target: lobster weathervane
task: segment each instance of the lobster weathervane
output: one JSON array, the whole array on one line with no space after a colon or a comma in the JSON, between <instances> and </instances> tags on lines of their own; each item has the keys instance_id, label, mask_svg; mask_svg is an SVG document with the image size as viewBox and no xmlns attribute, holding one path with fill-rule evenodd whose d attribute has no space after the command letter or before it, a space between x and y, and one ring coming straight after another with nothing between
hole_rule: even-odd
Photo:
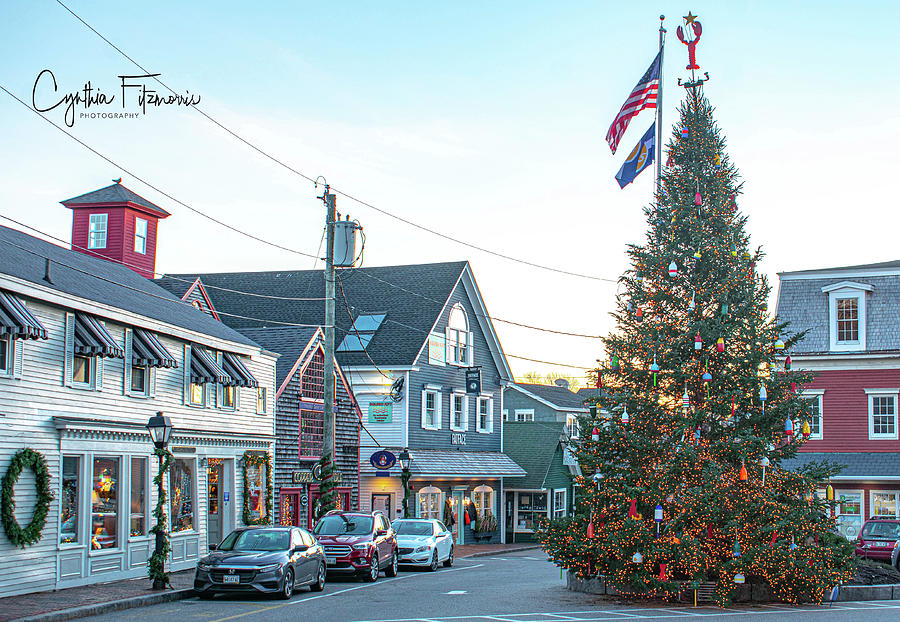
<instances>
[{"instance_id":1,"label":"lobster weathervane","mask_svg":"<svg viewBox=\"0 0 900 622\"><path fill-rule=\"evenodd\" d=\"M677 84L690 88L699 86L709 79L708 72L704 72L705 78L701 79L696 78L694 72L700 68L696 61L696 46L700 39L702 34L702 25L697 19L698 16L694 15L689 11L688 15L683 18L685 22L684 26L690 26L693 33L693 38L689 39L685 37L685 30L682 26L678 26L676 33L678 38L688 48L688 64L685 68L692 71L692 80L683 84L680 78Z\"/></svg>"}]
</instances>

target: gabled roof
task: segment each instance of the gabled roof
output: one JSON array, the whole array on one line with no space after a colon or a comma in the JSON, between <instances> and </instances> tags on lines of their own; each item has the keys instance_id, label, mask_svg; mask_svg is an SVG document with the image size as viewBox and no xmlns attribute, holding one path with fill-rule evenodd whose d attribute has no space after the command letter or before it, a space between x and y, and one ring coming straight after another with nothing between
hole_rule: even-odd
<instances>
[{"instance_id":1,"label":"gabled roof","mask_svg":"<svg viewBox=\"0 0 900 622\"><path fill-rule=\"evenodd\" d=\"M386 313L386 317L367 347L368 356L363 352L338 352L337 357L343 366L371 366L370 356L380 366L408 366L414 363L452 292L468 269L468 262L451 262L362 268L338 271L339 281L336 298L336 344L340 343L352 328L352 319L363 314ZM188 274L171 275L183 279L192 280L199 277L207 287L207 292L224 322L238 329L278 326L284 323L322 325L324 321L324 279L322 270ZM173 286L166 278L156 281L163 287ZM232 316L242 316L256 319L243 319ZM489 343L492 336L485 330ZM257 295L247 295L239 292L249 292Z\"/></svg>"},{"instance_id":2,"label":"gabled roof","mask_svg":"<svg viewBox=\"0 0 900 622\"><path fill-rule=\"evenodd\" d=\"M811 269L795 271L778 272L779 277L786 277L808 275L816 275L822 273L849 272L857 272L874 270L879 271L883 270L887 271L894 270L900 270L900 260L892 260L892 261L828 268Z\"/></svg>"},{"instance_id":3,"label":"gabled roof","mask_svg":"<svg viewBox=\"0 0 900 622\"><path fill-rule=\"evenodd\" d=\"M245 336L190 306L185 304L170 292L123 265L57 246L11 228L0 226L0 273L64 294L63 299L74 298L88 300L222 340L253 346L257 345ZM50 259L50 282L45 280L46 258Z\"/></svg>"},{"instance_id":4,"label":"gabled roof","mask_svg":"<svg viewBox=\"0 0 900 622\"><path fill-rule=\"evenodd\" d=\"M276 364L276 388L280 387L284 381L293 370L296 362L306 350L312 340L321 329L312 327L273 327L271 328L244 328L239 331L269 351L280 354Z\"/></svg>"},{"instance_id":5,"label":"gabled roof","mask_svg":"<svg viewBox=\"0 0 900 622\"><path fill-rule=\"evenodd\" d=\"M119 183L115 183L109 186L62 201L60 203L69 208L90 207L100 204L127 206L137 208L153 213L159 217L164 218L170 215L167 211L144 198Z\"/></svg>"},{"instance_id":6,"label":"gabled roof","mask_svg":"<svg viewBox=\"0 0 900 622\"><path fill-rule=\"evenodd\" d=\"M554 385L535 384L523 383L509 384L509 388L514 389L527 396L538 400L556 410L563 411L587 411L587 407L583 403L584 398L581 397L567 388Z\"/></svg>"},{"instance_id":7,"label":"gabled roof","mask_svg":"<svg viewBox=\"0 0 900 622\"><path fill-rule=\"evenodd\" d=\"M504 422L504 452L525 470L527 475L520 478L511 478L505 481L508 488L523 489L542 489L553 459L564 437L564 425L560 423Z\"/></svg>"}]
</instances>

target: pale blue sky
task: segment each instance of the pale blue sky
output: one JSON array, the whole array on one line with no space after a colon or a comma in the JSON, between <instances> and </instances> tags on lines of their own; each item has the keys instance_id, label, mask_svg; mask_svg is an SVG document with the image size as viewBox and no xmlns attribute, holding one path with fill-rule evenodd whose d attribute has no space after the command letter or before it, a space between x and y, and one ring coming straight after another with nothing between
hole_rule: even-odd
<instances>
[{"instance_id":1,"label":"pale blue sky","mask_svg":"<svg viewBox=\"0 0 900 622\"><path fill-rule=\"evenodd\" d=\"M642 240L645 225L639 209L650 199L649 173L622 191L612 179L623 158L653 119L647 111L633 120L617 156L611 156L603 138L613 117L655 53L659 13L666 13L670 35L664 72L667 133L682 92L674 81L685 74L686 52L673 33L690 8L705 26L697 61L712 76L706 90L728 139L730 154L746 181L741 208L750 215L749 231L770 255L761 268L773 277L777 271L896 259L897 201L893 183L900 126L897 78L898 2L667 2L339 3L154 2L70 1L73 10L173 87L201 95L204 110L310 176L325 175L331 183L380 207L477 244L542 263L616 279L625 267L624 245ZM166 110L128 121L77 120L73 133L181 200L276 242L314 254L321 236L322 212L312 186L253 153L191 110ZM124 184L174 213L160 228L159 271L311 268L313 261L259 246L203 220L90 154L0 92L0 212L68 239L71 215L57 201L106 185L121 174ZM615 286L521 267L425 234L342 199L338 208L360 220L368 232L367 265L470 259L492 315L562 330L600 334L609 331ZM0 83L29 102L34 78L45 67L53 70L63 91L77 90L88 79L108 93L117 92L117 76L135 68L52 0L7 0L0 9ZM546 335L497 323L503 346L510 353L590 367L601 353L598 341ZM516 373L547 367L510 359Z\"/></svg>"}]
</instances>

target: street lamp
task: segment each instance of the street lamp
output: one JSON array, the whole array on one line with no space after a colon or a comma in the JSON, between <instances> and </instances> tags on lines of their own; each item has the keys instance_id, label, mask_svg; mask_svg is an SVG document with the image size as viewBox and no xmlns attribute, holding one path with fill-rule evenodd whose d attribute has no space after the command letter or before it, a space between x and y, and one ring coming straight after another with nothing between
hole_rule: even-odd
<instances>
[{"instance_id":1,"label":"street lamp","mask_svg":"<svg viewBox=\"0 0 900 622\"><path fill-rule=\"evenodd\" d=\"M410 472L409 468L410 464L410 456L406 447L398 456L398 461L401 467L401 480L403 488L403 498L402 502L403 518L408 518L409 516L408 510L409 506L409 488L408 484L410 477Z\"/></svg>"},{"instance_id":2,"label":"street lamp","mask_svg":"<svg viewBox=\"0 0 900 622\"><path fill-rule=\"evenodd\" d=\"M164 451L169 441L172 430L172 425L169 418L160 411L150 418L146 426L153 442L158 451L159 465L158 499L162 499L164 494L163 487L163 464L165 453ZM162 553L165 549L165 525L157 525L154 556L158 553ZM153 590L165 590L166 584L165 580L159 577L154 577Z\"/></svg>"}]
</instances>

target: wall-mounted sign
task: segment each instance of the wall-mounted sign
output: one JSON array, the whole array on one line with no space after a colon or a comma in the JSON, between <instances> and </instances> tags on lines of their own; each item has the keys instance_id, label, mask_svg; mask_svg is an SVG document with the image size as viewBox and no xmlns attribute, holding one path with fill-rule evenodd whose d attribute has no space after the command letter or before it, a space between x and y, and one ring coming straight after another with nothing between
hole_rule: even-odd
<instances>
[{"instance_id":1,"label":"wall-mounted sign","mask_svg":"<svg viewBox=\"0 0 900 622\"><path fill-rule=\"evenodd\" d=\"M393 404L390 402L370 402L368 405L368 423L388 423L392 422L392 408Z\"/></svg>"},{"instance_id":2,"label":"wall-mounted sign","mask_svg":"<svg viewBox=\"0 0 900 622\"><path fill-rule=\"evenodd\" d=\"M466 379L466 392L469 394L473 394L477 395L481 393L481 386L482 382L481 375L481 367L474 367L472 368L467 368L465 373Z\"/></svg>"},{"instance_id":3,"label":"wall-mounted sign","mask_svg":"<svg viewBox=\"0 0 900 622\"><path fill-rule=\"evenodd\" d=\"M310 471L292 471L292 482L295 484L315 484L321 481L320 472L321 468ZM334 471L332 479L333 482L339 484L342 480L342 474L338 471Z\"/></svg>"},{"instance_id":4,"label":"wall-mounted sign","mask_svg":"<svg viewBox=\"0 0 900 622\"><path fill-rule=\"evenodd\" d=\"M445 335L437 333L430 333L428 340L428 364L444 366L446 361L446 339Z\"/></svg>"},{"instance_id":5,"label":"wall-mounted sign","mask_svg":"<svg viewBox=\"0 0 900 622\"><path fill-rule=\"evenodd\" d=\"M450 441L451 445L466 445L466 434L459 432L451 432L450 437Z\"/></svg>"},{"instance_id":6,"label":"wall-mounted sign","mask_svg":"<svg viewBox=\"0 0 900 622\"><path fill-rule=\"evenodd\" d=\"M373 453L370 457L370 462L373 467L374 468L379 471L383 471L391 469L396 463L396 456L388 450L381 450Z\"/></svg>"}]
</instances>

